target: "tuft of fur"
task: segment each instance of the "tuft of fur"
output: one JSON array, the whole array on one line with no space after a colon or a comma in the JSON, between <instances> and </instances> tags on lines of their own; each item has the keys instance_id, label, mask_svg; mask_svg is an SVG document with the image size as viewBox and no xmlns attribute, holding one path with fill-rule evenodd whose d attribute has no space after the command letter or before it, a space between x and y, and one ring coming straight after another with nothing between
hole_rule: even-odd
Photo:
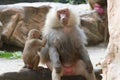
<instances>
[{"instance_id":1,"label":"tuft of fur","mask_svg":"<svg viewBox=\"0 0 120 80\"><path fill-rule=\"evenodd\" d=\"M59 10L68 8L70 12L70 17L68 22L68 26L73 27L75 27L79 30L81 39L83 39L81 41L85 44L87 44L87 38L83 30L79 27L80 25L80 17L78 12L69 7L64 7L60 8L51 8L46 17L46 19L44 27L42 30L42 34L43 36L47 36L49 33L50 32L51 32L53 28L58 28L63 26L61 25L59 20L57 16L57 11Z\"/></svg>"},{"instance_id":2,"label":"tuft of fur","mask_svg":"<svg viewBox=\"0 0 120 80\"><path fill-rule=\"evenodd\" d=\"M44 36L46 34L50 31L47 31L51 29L51 28L55 28L63 26L61 25L57 16L57 11L61 9L62 9L66 8L64 7L60 8L51 8L46 17L46 19L44 27L42 31ZM80 23L80 19L78 13L72 9L68 7L65 7L69 9L70 13L70 18L68 24L69 26L73 26L74 28L75 25L79 25Z\"/></svg>"},{"instance_id":3,"label":"tuft of fur","mask_svg":"<svg viewBox=\"0 0 120 80\"><path fill-rule=\"evenodd\" d=\"M83 29L81 29L78 27L79 28L78 31L79 29L80 39L82 42L83 43L86 45L88 42L87 41L87 37Z\"/></svg>"}]
</instances>

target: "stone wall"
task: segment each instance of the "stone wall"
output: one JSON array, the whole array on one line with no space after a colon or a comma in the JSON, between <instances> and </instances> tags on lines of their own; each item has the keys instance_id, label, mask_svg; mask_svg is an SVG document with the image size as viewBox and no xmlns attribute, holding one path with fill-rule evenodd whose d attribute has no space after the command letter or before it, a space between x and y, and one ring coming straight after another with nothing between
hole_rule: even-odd
<instances>
[{"instance_id":1,"label":"stone wall","mask_svg":"<svg viewBox=\"0 0 120 80\"><path fill-rule=\"evenodd\" d=\"M81 19L81 26L85 31L86 34L88 38L88 45L95 45L103 41L104 39L104 33L105 33L104 29L106 26L102 24L107 23L103 21L95 10L90 10L89 7L90 9L89 5L85 4L77 5L73 5L58 3L51 3L45 2L47 3L38 2L40 3L36 2L38 3L21 3L5 5L0 5L0 24L1 22L0 29L0 47L4 47L4 42L5 44L17 46L23 48L25 43L28 31L34 28L40 30L40 32L43 26L44 26L44 22L47 14L50 8L55 7L60 8L58 7L68 6L73 9L77 10L79 12ZM3 46L2 45L3 43Z\"/></svg>"}]
</instances>

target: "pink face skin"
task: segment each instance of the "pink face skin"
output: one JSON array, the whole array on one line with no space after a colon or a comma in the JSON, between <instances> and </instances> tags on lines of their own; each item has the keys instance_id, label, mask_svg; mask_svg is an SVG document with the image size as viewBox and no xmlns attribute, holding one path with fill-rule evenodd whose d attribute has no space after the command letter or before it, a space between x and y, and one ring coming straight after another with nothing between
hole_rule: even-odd
<instances>
[{"instance_id":1,"label":"pink face skin","mask_svg":"<svg viewBox=\"0 0 120 80\"><path fill-rule=\"evenodd\" d=\"M69 9L65 8L67 9L59 10L57 11L57 15L60 21L63 26L67 26L69 17Z\"/></svg>"},{"instance_id":2,"label":"pink face skin","mask_svg":"<svg viewBox=\"0 0 120 80\"><path fill-rule=\"evenodd\" d=\"M100 5L96 3L95 5L94 3L94 10L96 10L100 16L102 16L106 13L105 12L101 5Z\"/></svg>"}]
</instances>

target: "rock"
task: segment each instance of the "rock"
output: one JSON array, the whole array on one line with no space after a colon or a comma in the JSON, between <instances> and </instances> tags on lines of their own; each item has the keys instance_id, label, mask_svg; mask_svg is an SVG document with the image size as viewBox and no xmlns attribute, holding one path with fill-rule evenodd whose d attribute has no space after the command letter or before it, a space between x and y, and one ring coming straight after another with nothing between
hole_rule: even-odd
<instances>
[{"instance_id":1,"label":"rock","mask_svg":"<svg viewBox=\"0 0 120 80\"><path fill-rule=\"evenodd\" d=\"M1 11L0 14L1 12L0 16L0 20L3 24L3 29L1 33L1 37L2 41L4 41L6 43L10 44L20 47L22 47L23 49L24 45L24 44L26 40L27 34L29 30L35 28L39 30L41 30L42 26L43 28L45 17L50 7L48 6L35 7L31 7L31 6L29 7L25 6L27 7L18 8L20 7L16 8L17 7L13 8L9 8L11 9L6 8L6 9Z\"/></svg>"},{"instance_id":2,"label":"rock","mask_svg":"<svg viewBox=\"0 0 120 80\"><path fill-rule=\"evenodd\" d=\"M18 72L11 72L5 73L1 75L0 76L0 80L51 80L51 71L47 68L45 68L39 67L39 70L36 71L25 68L22 69ZM87 80L85 78L79 75L77 76L64 76L63 75L62 80Z\"/></svg>"},{"instance_id":3,"label":"rock","mask_svg":"<svg viewBox=\"0 0 120 80\"><path fill-rule=\"evenodd\" d=\"M18 72L10 72L4 73L0 75L0 80L51 80L51 71L47 68L39 67L39 69L37 70L33 70L25 68L23 68ZM83 76L79 75L76 75L72 76L62 76L62 80L86 80ZM102 73L101 69L98 69L94 70L94 71L97 78L97 80L102 80L102 76L100 74Z\"/></svg>"},{"instance_id":4,"label":"rock","mask_svg":"<svg viewBox=\"0 0 120 80\"><path fill-rule=\"evenodd\" d=\"M41 30L44 25L44 23L46 15L50 8L55 7L60 8L58 7L63 7L67 5L68 7L68 4L54 3L44 3L38 2L40 3L22 3L6 5L0 5L0 36L1 38L0 43L3 44L3 48L1 44L2 49L8 45L12 46L10 47L16 46L20 48L23 48L26 40L27 34L29 31L30 30L34 28L40 30L41 32ZM88 5L82 4L80 5L70 5L69 4L70 8L78 10L78 11L80 14L81 19L82 27L85 31L87 35L88 39L88 45L94 45L99 44L99 43L104 41L104 25L102 25L103 23L98 14L93 10L85 10L88 9Z\"/></svg>"},{"instance_id":5,"label":"rock","mask_svg":"<svg viewBox=\"0 0 120 80\"><path fill-rule=\"evenodd\" d=\"M90 10L86 12L86 14L81 15L81 25L85 32L87 36L88 40L88 45L95 45L101 42L103 42L104 37L103 36L100 32L99 29L99 27L101 27L99 24L101 23L102 24L101 20L102 21L96 11L90 11Z\"/></svg>"}]
</instances>

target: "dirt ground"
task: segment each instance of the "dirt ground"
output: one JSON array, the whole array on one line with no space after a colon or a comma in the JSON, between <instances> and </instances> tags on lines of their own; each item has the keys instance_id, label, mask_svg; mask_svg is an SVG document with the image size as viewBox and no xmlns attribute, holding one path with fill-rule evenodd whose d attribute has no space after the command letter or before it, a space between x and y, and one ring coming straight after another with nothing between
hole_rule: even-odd
<instances>
[{"instance_id":1,"label":"dirt ground","mask_svg":"<svg viewBox=\"0 0 120 80\"><path fill-rule=\"evenodd\" d=\"M18 59L10 60L0 58L0 74L7 72L11 72L18 71L23 67L23 63L22 59ZM87 47L90 57L94 67L95 68L100 68L100 66L98 66L96 67L96 64L102 61L106 55L105 50L106 52L106 47L103 45L98 45L100 46L88 47Z\"/></svg>"}]
</instances>

